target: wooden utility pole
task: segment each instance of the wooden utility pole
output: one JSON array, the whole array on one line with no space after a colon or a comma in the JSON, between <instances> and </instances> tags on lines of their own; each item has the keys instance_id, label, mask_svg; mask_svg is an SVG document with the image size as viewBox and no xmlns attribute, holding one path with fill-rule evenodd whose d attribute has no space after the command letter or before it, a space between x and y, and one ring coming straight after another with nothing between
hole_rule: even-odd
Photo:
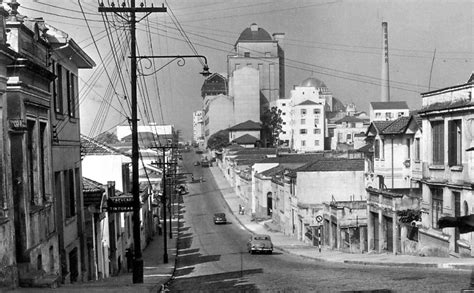
<instances>
[{"instance_id":1,"label":"wooden utility pole","mask_svg":"<svg viewBox=\"0 0 474 293\"><path fill-rule=\"evenodd\" d=\"M137 105L137 71L136 40L136 13L147 13L142 19L154 12L167 12L166 7L135 7L135 0L130 0L130 7L122 6L117 6L105 7L101 1L98 11L103 13L112 12L129 22L130 26L131 40L131 105L132 115L131 119L132 129L132 193L134 201L133 210L133 235L134 249L133 272L133 283L143 283L143 263L141 247L140 226L140 212L141 204L139 186L139 176L138 172L139 166L138 128ZM121 14L129 13L129 20Z\"/></svg>"}]
</instances>

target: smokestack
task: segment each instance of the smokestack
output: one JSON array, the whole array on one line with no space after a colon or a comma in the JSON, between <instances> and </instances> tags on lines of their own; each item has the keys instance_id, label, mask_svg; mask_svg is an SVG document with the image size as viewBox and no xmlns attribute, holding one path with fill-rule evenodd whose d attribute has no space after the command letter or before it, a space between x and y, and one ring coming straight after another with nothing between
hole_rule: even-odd
<instances>
[{"instance_id":1,"label":"smokestack","mask_svg":"<svg viewBox=\"0 0 474 293\"><path fill-rule=\"evenodd\" d=\"M388 47L388 26L387 22L382 22L383 43L382 46L383 53L382 60L381 85L381 100L382 102L386 102L390 101L390 97L389 76L389 70Z\"/></svg>"}]
</instances>

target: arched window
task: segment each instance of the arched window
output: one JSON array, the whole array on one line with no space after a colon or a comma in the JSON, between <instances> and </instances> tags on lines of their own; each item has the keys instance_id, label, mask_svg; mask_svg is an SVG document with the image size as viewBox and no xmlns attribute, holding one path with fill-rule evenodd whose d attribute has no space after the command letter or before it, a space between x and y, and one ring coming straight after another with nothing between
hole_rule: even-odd
<instances>
[{"instance_id":1,"label":"arched window","mask_svg":"<svg viewBox=\"0 0 474 293\"><path fill-rule=\"evenodd\" d=\"M464 215L465 216L469 215L469 207L467 201L464 201L463 205Z\"/></svg>"}]
</instances>

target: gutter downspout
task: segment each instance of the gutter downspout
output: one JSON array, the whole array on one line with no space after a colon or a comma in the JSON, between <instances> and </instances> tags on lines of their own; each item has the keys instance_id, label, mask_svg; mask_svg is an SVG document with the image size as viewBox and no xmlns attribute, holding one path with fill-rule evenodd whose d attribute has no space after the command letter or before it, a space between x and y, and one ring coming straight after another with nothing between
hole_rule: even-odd
<instances>
[{"instance_id":1,"label":"gutter downspout","mask_svg":"<svg viewBox=\"0 0 474 293\"><path fill-rule=\"evenodd\" d=\"M392 134L391 141L391 171L392 179L391 177L392 181L391 187L393 190L394 186L394 149L393 140L393 136Z\"/></svg>"}]
</instances>

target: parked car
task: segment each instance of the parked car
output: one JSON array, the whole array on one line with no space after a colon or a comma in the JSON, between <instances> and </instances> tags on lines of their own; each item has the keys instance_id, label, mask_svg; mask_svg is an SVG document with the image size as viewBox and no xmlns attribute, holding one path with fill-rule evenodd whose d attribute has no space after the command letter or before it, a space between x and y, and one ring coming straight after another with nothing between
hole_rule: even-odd
<instances>
[{"instance_id":1,"label":"parked car","mask_svg":"<svg viewBox=\"0 0 474 293\"><path fill-rule=\"evenodd\" d=\"M199 160L198 162L197 160L195 163L194 161L194 166L199 166L200 164Z\"/></svg>"},{"instance_id":2,"label":"parked car","mask_svg":"<svg viewBox=\"0 0 474 293\"><path fill-rule=\"evenodd\" d=\"M207 160L202 160L201 163L201 167L210 167L210 162Z\"/></svg>"},{"instance_id":3,"label":"parked car","mask_svg":"<svg viewBox=\"0 0 474 293\"><path fill-rule=\"evenodd\" d=\"M272 254L273 250L273 245L271 241L271 237L269 235L261 234L257 234L255 235L251 235L247 243L247 248L250 254L257 252L267 253Z\"/></svg>"},{"instance_id":4,"label":"parked car","mask_svg":"<svg viewBox=\"0 0 474 293\"><path fill-rule=\"evenodd\" d=\"M227 222L225 213L215 213L214 216L214 223L217 224L226 224Z\"/></svg>"}]
</instances>

